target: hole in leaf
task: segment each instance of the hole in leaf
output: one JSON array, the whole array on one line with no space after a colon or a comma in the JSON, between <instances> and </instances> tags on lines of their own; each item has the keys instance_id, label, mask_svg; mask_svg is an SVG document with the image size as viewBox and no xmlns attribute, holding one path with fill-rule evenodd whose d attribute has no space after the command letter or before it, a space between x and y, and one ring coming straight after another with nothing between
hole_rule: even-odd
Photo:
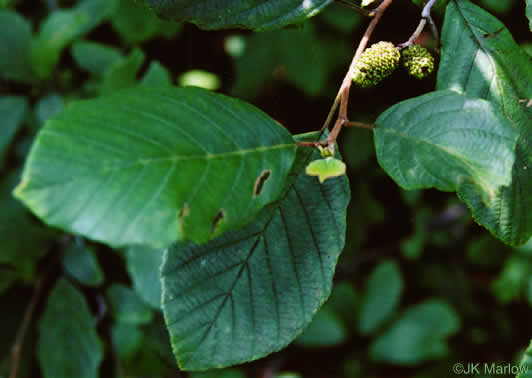
<instances>
[{"instance_id":1,"label":"hole in leaf","mask_svg":"<svg viewBox=\"0 0 532 378\"><path fill-rule=\"evenodd\" d=\"M220 225L222 224L225 218L226 214L224 209L219 209L214 219L212 224L211 235L215 234L215 233Z\"/></svg>"},{"instance_id":2,"label":"hole in leaf","mask_svg":"<svg viewBox=\"0 0 532 378\"><path fill-rule=\"evenodd\" d=\"M271 176L271 171L269 168L268 170L264 170L261 174L257 179L255 183L253 197L260 195L266 182Z\"/></svg>"}]
</instances>

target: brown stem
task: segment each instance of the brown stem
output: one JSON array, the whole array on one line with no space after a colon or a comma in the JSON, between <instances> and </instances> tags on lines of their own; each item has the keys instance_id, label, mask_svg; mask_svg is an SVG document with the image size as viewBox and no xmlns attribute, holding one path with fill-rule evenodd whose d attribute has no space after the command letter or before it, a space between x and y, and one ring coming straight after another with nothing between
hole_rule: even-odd
<instances>
[{"instance_id":1,"label":"brown stem","mask_svg":"<svg viewBox=\"0 0 532 378\"><path fill-rule=\"evenodd\" d=\"M352 121L345 121L344 124L345 127L355 127L368 129L373 130L375 127L376 126L360 122Z\"/></svg>"},{"instance_id":2,"label":"brown stem","mask_svg":"<svg viewBox=\"0 0 532 378\"><path fill-rule=\"evenodd\" d=\"M350 89L352 80L352 76L354 72L356 63L359 59L367 45L370 38L375 28L379 22L384 12L392 2L394 0L385 0L372 12L374 16L367 28L359 44L348 71L344 79L322 130L328 127L337 108L340 106L338 117L333 128L328 136L322 144L330 147L333 146L344 124L348 121L347 112Z\"/></svg>"},{"instance_id":3,"label":"brown stem","mask_svg":"<svg viewBox=\"0 0 532 378\"><path fill-rule=\"evenodd\" d=\"M10 378L16 378L25 336L31 322L36 306L39 301L44 285L51 268L49 268L43 272L36 284L33 294L24 314L22 322L17 332L11 352L11 359Z\"/></svg>"}]
</instances>

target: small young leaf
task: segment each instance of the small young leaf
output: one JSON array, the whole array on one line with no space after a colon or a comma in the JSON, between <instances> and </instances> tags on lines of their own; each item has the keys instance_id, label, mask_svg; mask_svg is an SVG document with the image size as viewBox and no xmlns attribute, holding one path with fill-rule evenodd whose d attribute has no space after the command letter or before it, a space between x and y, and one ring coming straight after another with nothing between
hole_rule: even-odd
<instances>
[{"instance_id":1,"label":"small young leaf","mask_svg":"<svg viewBox=\"0 0 532 378\"><path fill-rule=\"evenodd\" d=\"M342 161L332 157L328 157L328 158L316 160L313 161L307 166L305 171L307 175L312 176L318 176L320 183L322 183L327 179L345 175L346 169L346 165Z\"/></svg>"},{"instance_id":2,"label":"small young leaf","mask_svg":"<svg viewBox=\"0 0 532 378\"><path fill-rule=\"evenodd\" d=\"M99 366L103 359L102 344L98 337L95 324L92 318L89 307L81 292L62 277L57 283L48 298L46 308L39 325L40 332L38 346L38 356L44 378L68 377L91 378L97 378Z\"/></svg>"},{"instance_id":3,"label":"small young leaf","mask_svg":"<svg viewBox=\"0 0 532 378\"><path fill-rule=\"evenodd\" d=\"M122 89L134 87L137 83L137 74L145 60L145 54L138 48L134 48L128 56L124 57L116 62L105 72L100 88L100 93L103 95L108 95Z\"/></svg>"},{"instance_id":4,"label":"small young leaf","mask_svg":"<svg viewBox=\"0 0 532 378\"><path fill-rule=\"evenodd\" d=\"M290 179L280 200L264 208L255 219L241 230L229 232L206 244L178 243L166 251L162 269L163 309L175 355L181 368L187 370L201 370L224 367L260 358L284 347L303 331L330 293L336 261L344 245L346 208L349 200L349 188L346 176L322 184L302 172L312 152L314 160L320 158L319 152L300 147Z\"/></svg>"},{"instance_id":5,"label":"small young leaf","mask_svg":"<svg viewBox=\"0 0 532 378\"><path fill-rule=\"evenodd\" d=\"M72 55L78 66L94 75L102 76L114 65L123 58L119 50L113 47L94 42L86 41L77 41L72 46Z\"/></svg>"},{"instance_id":6,"label":"small young leaf","mask_svg":"<svg viewBox=\"0 0 532 378\"><path fill-rule=\"evenodd\" d=\"M403 283L401 273L396 263L391 261L387 261L379 264L371 274L367 282L366 292L362 302L359 319L359 330L361 334L367 335L375 330L387 320L391 316L398 306L403 289Z\"/></svg>"},{"instance_id":7,"label":"small young leaf","mask_svg":"<svg viewBox=\"0 0 532 378\"><path fill-rule=\"evenodd\" d=\"M445 357L449 350L445 339L459 330L459 319L453 308L446 303L437 299L433 299L407 309L397 321L375 339L370 348L370 356L373 360L405 365L410 365L433 359Z\"/></svg>"},{"instance_id":8,"label":"small young leaf","mask_svg":"<svg viewBox=\"0 0 532 378\"><path fill-rule=\"evenodd\" d=\"M158 13L161 17L178 21L187 21L197 24L200 28L209 29L236 28L244 28L258 30L264 30L280 28L290 24L302 23L307 18L317 13L324 7L333 1L331 0L281 0L273 4L258 0L199 0L192 2L185 0L141 0Z\"/></svg>"},{"instance_id":9,"label":"small young leaf","mask_svg":"<svg viewBox=\"0 0 532 378\"><path fill-rule=\"evenodd\" d=\"M166 85L170 86L172 84L172 80L171 76L169 72L162 64L157 61L152 61L148 69L144 75L141 80L141 85L148 86L162 86Z\"/></svg>"},{"instance_id":10,"label":"small young leaf","mask_svg":"<svg viewBox=\"0 0 532 378\"><path fill-rule=\"evenodd\" d=\"M0 169L2 166L4 157L6 152L19 128L21 126L28 108L28 103L24 97L6 96L4 97L0 97L0 119L2 122L0 125Z\"/></svg>"},{"instance_id":11,"label":"small young leaf","mask_svg":"<svg viewBox=\"0 0 532 378\"><path fill-rule=\"evenodd\" d=\"M104 280L104 275L98 263L98 261L92 249L83 245L74 244L65 250L62 261L65 271L69 273L71 276L82 284L88 286L98 286L102 284Z\"/></svg>"},{"instance_id":12,"label":"small young leaf","mask_svg":"<svg viewBox=\"0 0 532 378\"><path fill-rule=\"evenodd\" d=\"M105 97L71 104L64 113L46 124L39 134L27 160L22 182L16 190L16 196L46 222L112 245L138 244L164 247L181 237L201 243L230 229L238 228L251 220L263 206L277 199L295 156L295 144L291 135L275 121L249 104L197 88L138 88ZM269 170L271 174L262 182L260 194L254 192L257 181Z\"/></svg>"},{"instance_id":13,"label":"small young leaf","mask_svg":"<svg viewBox=\"0 0 532 378\"><path fill-rule=\"evenodd\" d=\"M15 12L7 9L0 9L0 24L2 28L0 35L0 77L10 80L25 82L31 82L34 78L31 66L30 54L32 33L31 24L21 16Z\"/></svg>"},{"instance_id":14,"label":"small young leaf","mask_svg":"<svg viewBox=\"0 0 532 378\"><path fill-rule=\"evenodd\" d=\"M516 43L509 32L501 22L482 9L468 1L452 1L448 5L442 32L442 56L438 73L437 89L450 89L461 92L470 97L486 99L496 108L509 123L505 128L513 128L519 135L516 149L511 181L501 188L488 204L474 191L463 192L461 196L473 209L476 220L491 231L497 237L510 245L519 245L525 243L532 235L532 196L526 194L532 192L532 154L530 149L532 145L532 107L526 107L527 103L520 100L530 98L532 93L532 60Z\"/></svg>"},{"instance_id":15,"label":"small young leaf","mask_svg":"<svg viewBox=\"0 0 532 378\"><path fill-rule=\"evenodd\" d=\"M130 324L144 324L149 323L152 319L153 314L149 307L143 302L131 288L121 284L114 284L108 288L107 293L113 315L117 321Z\"/></svg>"},{"instance_id":16,"label":"small young leaf","mask_svg":"<svg viewBox=\"0 0 532 378\"><path fill-rule=\"evenodd\" d=\"M132 358L142 345L144 334L138 325L124 322L116 322L111 329L111 336L113 345L116 349L121 360L128 360Z\"/></svg>"},{"instance_id":17,"label":"small young leaf","mask_svg":"<svg viewBox=\"0 0 532 378\"><path fill-rule=\"evenodd\" d=\"M63 110L65 105L64 100L61 96L55 93L50 93L39 100L35 107L35 116L38 122L38 126L42 126L49 119L53 118Z\"/></svg>"},{"instance_id":18,"label":"small young leaf","mask_svg":"<svg viewBox=\"0 0 532 378\"><path fill-rule=\"evenodd\" d=\"M341 318L331 309L326 306L317 312L310 324L294 342L295 344L307 347L326 347L338 345L344 342L348 335L347 330Z\"/></svg>"}]
</instances>

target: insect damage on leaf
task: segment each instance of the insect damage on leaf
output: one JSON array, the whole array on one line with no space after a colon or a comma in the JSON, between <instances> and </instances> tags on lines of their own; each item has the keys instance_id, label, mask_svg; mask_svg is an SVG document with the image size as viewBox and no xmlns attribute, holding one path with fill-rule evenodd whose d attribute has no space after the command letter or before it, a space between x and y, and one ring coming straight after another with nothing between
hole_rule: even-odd
<instances>
[{"instance_id":1,"label":"insect damage on leaf","mask_svg":"<svg viewBox=\"0 0 532 378\"><path fill-rule=\"evenodd\" d=\"M271 176L271 170L270 169L262 171L258 178L256 180L254 187L253 197L260 195L263 189L265 184L267 181Z\"/></svg>"},{"instance_id":2,"label":"insect damage on leaf","mask_svg":"<svg viewBox=\"0 0 532 378\"><path fill-rule=\"evenodd\" d=\"M213 221L212 226L211 234L213 235L215 234L217 230L219 225L223 222L226 216L224 209L222 208L223 209L219 209Z\"/></svg>"}]
</instances>

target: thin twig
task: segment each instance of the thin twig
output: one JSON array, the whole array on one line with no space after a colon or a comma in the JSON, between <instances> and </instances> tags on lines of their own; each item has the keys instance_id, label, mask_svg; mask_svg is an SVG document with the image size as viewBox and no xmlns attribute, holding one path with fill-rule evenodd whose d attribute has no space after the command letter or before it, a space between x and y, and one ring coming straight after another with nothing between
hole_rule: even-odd
<instances>
[{"instance_id":1,"label":"thin twig","mask_svg":"<svg viewBox=\"0 0 532 378\"><path fill-rule=\"evenodd\" d=\"M360 122L346 120L343 126L346 127L355 127L368 129L373 130L375 127L376 126Z\"/></svg>"},{"instance_id":2,"label":"thin twig","mask_svg":"<svg viewBox=\"0 0 532 378\"><path fill-rule=\"evenodd\" d=\"M10 378L16 378L17 376L21 354L25 337L33 316L36 306L39 301L46 280L52 268L50 267L43 272L36 284L33 294L24 314L22 322L17 332L11 352L11 357Z\"/></svg>"},{"instance_id":3,"label":"thin twig","mask_svg":"<svg viewBox=\"0 0 532 378\"><path fill-rule=\"evenodd\" d=\"M417 39L421 33L428 22L433 36L439 45L439 33L437 28L431 16L431 10L437 0L429 0L425 6L422 11L421 16L422 17L418 26L410 38L405 42L396 46L400 49L403 49L413 44Z\"/></svg>"},{"instance_id":4,"label":"thin twig","mask_svg":"<svg viewBox=\"0 0 532 378\"><path fill-rule=\"evenodd\" d=\"M334 144L341 130L344 123L348 121L347 113L347 109L352 78L355 68L356 63L359 59L367 45L370 38L375 28L379 22L384 12L392 2L394 0L384 0L374 11L374 16L367 28L359 44L348 71L344 79L328 116L325 124L322 129L325 129L329 124L332 119L332 117L339 105L340 107L338 117L332 130L327 138L321 144L330 148L335 145Z\"/></svg>"}]
</instances>

